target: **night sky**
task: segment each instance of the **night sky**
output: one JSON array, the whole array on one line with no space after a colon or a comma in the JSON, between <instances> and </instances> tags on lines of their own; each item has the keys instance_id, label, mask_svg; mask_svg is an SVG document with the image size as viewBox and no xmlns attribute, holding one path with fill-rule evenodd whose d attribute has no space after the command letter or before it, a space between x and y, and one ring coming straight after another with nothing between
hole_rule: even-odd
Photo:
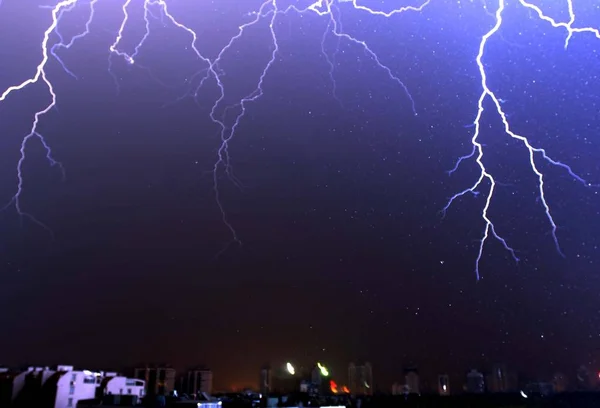
<instances>
[{"instance_id":1,"label":"night sky","mask_svg":"<svg viewBox=\"0 0 600 408\"><path fill-rule=\"evenodd\" d=\"M477 182L480 172L474 158L464 162L451 177L447 173L461 156L470 152L482 82L475 60L482 36L494 26L498 1L433 0L420 12L409 11L386 18L355 9L351 2L335 3L337 30L364 42L409 90L418 115L414 116L408 95L360 45L332 34L331 18L314 12L279 14L273 27L279 49L263 83L263 96L245 104L246 111L229 146L231 177L222 165L217 172L221 204L242 245L234 243L214 197L212 172L221 142L219 128L209 117L220 90L211 76L193 98L207 67L192 51L190 34L172 24L157 5L149 7L150 33L132 64L110 52L123 18L123 0L99 0L89 34L56 54L77 78L71 77L51 55L45 70L57 94L57 106L41 118L38 129L65 170L64 181L59 166L50 166L40 140L33 138L26 146L21 207L53 232L18 214L13 203L0 214L0 363L7 365L64 363L93 368L118 368L144 361L169 362L177 367L203 362L214 370L216 388L256 384L261 364L325 362L344 382L349 361L371 361L375 384L387 391L408 363L416 365L425 379L446 371L458 382L466 369L504 362L528 375L547 377L557 370L572 375L579 364L600 368L600 238L599 189L580 184L564 170L536 157L565 259L557 252L525 147L505 134L491 98L484 103L480 138L485 154L483 162L498 184L488 213L497 230L517 252L518 265L494 238L486 241L477 282L474 265L485 226L482 215L490 183L454 202L444 218L441 212L450 197ZM589 33L575 33L565 51L566 28L555 28L515 0L507 1L501 29L488 41L483 58L490 88L498 97L513 129L592 184L600 185L600 77L600 39ZM41 41L52 20L51 0L4 0L0 7L0 92L33 76L42 58ZM216 69L226 91L214 114L231 127L240 111L235 104L254 91L274 48L266 15L224 53ZM242 25L253 20L261 0L169 0L169 13L198 34L196 48L213 61ZM17 166L22 138L29 133L34 113L50 104L48 89L41 80L0 102L0 203L10 203L17 186ZM132 0L119 50L131 54L144 35L143 0ZM65 44L85 29L90 1L82 0L57 25ZM575 27L598 26L600 6L574 1ZM568 23L568 1L534 1L551 18ZM383 11L421 3L409 0L356 0L355 4ZM277 0L279 9L308 7L309 1ZM56 32L50 35L49 47L61 41Z\"/></svg>"}]
</instances>

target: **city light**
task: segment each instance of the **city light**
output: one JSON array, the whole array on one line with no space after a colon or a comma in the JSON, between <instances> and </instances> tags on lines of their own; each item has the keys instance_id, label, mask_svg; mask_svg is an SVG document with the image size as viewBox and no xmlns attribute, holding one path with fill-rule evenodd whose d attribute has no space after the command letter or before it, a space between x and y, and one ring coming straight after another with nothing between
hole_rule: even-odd
<instances>
[{"instance_id":1,"label":"city light","mask_svg":"<svg viewBox=\"0 0 600 408\"><path fill-rule=\"evenodd\" d=\"M286 366L287 372L291 375L295 375L295 369L293 365L289 362L287 362Z\"/></svg>"},{"instance_id":2,"label":"city light","mask_svg":"<svg viewBox=\"0 0 600 408\"><path fill-rule=\"evenodd\" d=\"M325 377L329 376L329 372L326 367L322 365L322 364L318 362L317 365L320 371L321 375Z\"/></svg>"},{"instance_id":3,"label":"city light","mask_svg":"<svg viewBox=\"0 0 600 408\"><path fill-rule=\"evenodd\" d=\"M338 392L338 387L335 381L331 380L330 381L330 389L333 394L337 394Z\"/></svg>"}]
</instances>

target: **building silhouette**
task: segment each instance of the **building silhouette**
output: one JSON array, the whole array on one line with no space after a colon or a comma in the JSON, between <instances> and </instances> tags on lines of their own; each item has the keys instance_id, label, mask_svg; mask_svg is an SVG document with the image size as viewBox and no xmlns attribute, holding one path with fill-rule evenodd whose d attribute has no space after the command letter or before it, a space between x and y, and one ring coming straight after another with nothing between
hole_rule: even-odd
<instances>
[{"instance_id":1,"label":"building silhouette","mask_svg":"<svg viewBox=\"0 0 600 408\"><path fill-rule=\"evenodd\" d=\"M486 379L487 387L487 391L495 393L501 393L514 392L518 391L518 380L516 372L509 370L505 364L495 364Z\"/></svg>"},{"instance_id":2,"label":"building silhouette","mask_svg":"<svg viewBox=\"0 0 600 408\"><path fill-rule=\"evenodd\" d=\"M443 396L447 396L450 395L450 388L449 377L447 374L443 374L438 376L438 381L437 386L439 395Z\"/></svg>"},{"instance_id":3,"label":"building silhouette","mask_svg":"<svg viewBox=\"0 0 600 408\"><path fill-rule=\"evenodd\" d=\"M370 363L367 362L362 365L355 365L354 363L350 363L348 369L348 382L351 394L358 395L373 395L373 380L372 367Z\"/></svg>"},{"instance_id":4,"label":"building silhouette","mask_svg":"<svg viewBox=\"0 0 600 408\"><path fill-rule=\"evenodd\" d=\"M404 394L404 384L403 384L396 382L392 384L391 394L394 395L400 395Z\"/></svg>"},{"instance_id":5,"label":"building silhouette","mask_svg":"<svg viewBox=\"0 0 600 408\"><path fill-rule=\"evenodd\" d=\"M75 408L80 402L97 401L106 397L114 398L136 404L145 396L145 381L120 376L116 373L94 372L87 370L79 370L70 365L60 365L52 368L48 367L29 367L25 370L0 370L0 407L31 408Z\"/></svg>"},{"instance_id":6,"label":"building silhouette","mask_svg":"<svg viewBox=\"0 0 600 408\"><path fill-rule=\"evenodd\" d=\"M195 396L202 393L211 394L213 386L213 374L211 370L207 368L201 368L199 367L188 370L179 380L179 386L178 391Z\"/></svg>"},{"instance_id":7,"label":"building silhouette","mask_svg":"<svg viewBox=\"0 0 600 408\"><path fill-rule=\"evenodd\" d=\"M269 365L265 365L260 371L259 385L259 389L260 393L265 395L270 393L272 389L272 371Z\"/></svg>"},{"instance_id":8,"label":"building silhouette","mask_svg":"<svg viewBox=\"0 0 600 408\"><path fill-rule=\"evenodd\" d=\"M467 393L480 394L485 391L485 383L483 374L475 369L473 369L466 375L466 383L465 390Z\"/></svg>"},{"instance_id":9,"label":"building silhouette","mask_svg":"<svg viewBox=\"0 0 600 408\"><path fill-rule=\"evenodd\" d=\"M418 370L414 367L404 369L405 380L405 384L407 393L412 394L420 394L420 380Z\"/></svg>"},{"instance_id":10,"label":"building silhouette","mask_svg":"<svg viewBox=\"0 0 600 408\"><path fill-rule=\"evenodd\" d=\"M323 385L324 381L320 368L316 365L315 365L311 371L311 383L315 386L319 388Z\"/></svg>"},{"instance_id":11,"label":"building silhouette","mask_svg":"<svg viewBox=\"0 0 600 408\"><path fill-rule=\"evenodd\" d=\"M171 394L175 389L175 384L176 372L174 368L164 365L145 365L147 366L139 367L134 369L134 377L138 379L144 380L147 386L147 396L166 395Z\"/></svg>"}]
</instances>

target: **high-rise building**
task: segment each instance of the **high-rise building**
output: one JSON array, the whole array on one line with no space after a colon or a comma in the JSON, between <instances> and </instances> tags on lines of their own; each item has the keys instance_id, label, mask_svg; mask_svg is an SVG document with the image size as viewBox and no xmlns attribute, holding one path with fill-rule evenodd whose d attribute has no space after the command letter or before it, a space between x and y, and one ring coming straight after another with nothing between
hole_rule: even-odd
<instances>
[{"instance_id":1,"label":"high-rise building","mask_svg":"<svg viewBox=\"0 0 600 408\"><path fill-rule=\"evenodd\" d=\"M348 383L350 390L351 393L355 395L355 394L359 394L357 387L358 385L356 366L354 363L350 363L348 369Z\"/></svg>"},{"instance_id":2,"label":"high-rise building","mask_svg":"<svg viewBox=\"0 0 600 408\"><path fill-rule=\"evenodd\" d=\"M136 368L134 371L134 377L138 379L144 380L147 386L147 395L151 396L158 395L170 395L175 389L175 383L176 373L175 369L164 365L152 366L148 365L148 366Z\"/></svg>"},{"instance_id":3,"label":"high-rise building","mask_svg":"<svg viewBox=\"0 0 600 408\"><path fill-rule=\"evenodd\" d=\"M466 392L471 393L483 393L485 389L485 385L484 378L483 374L475 369L473 369L467 374L466 383Z\"/></svg>"},{"instance_id":4,"label":"high-rise building","mask_svg":"<svg viewBox=\"0 0 600 408\"><path fill-rule=\"evenodd\" d=\"M179 391L191 395L197 395L203 393L210 394L212 393L213 377L212 370L205 368L193 368L195 369L188 370L180 379Z\"/></svg>"},{"instance_id":5,"label":"high-rise building","mask_svg":"<svg viewBox=\"0 0 600 408\"><path fill-rule=\"evenodd\" d=\"M260 374L259 389L260 393L265 394L265 395L270 393L272 385L272 372L270 366L265 366L261 369Z\"/></svg>"},{"instance_id":6,"label":"high-rise building","mask_svg":"<svg viewBox=\"0 0 600 408\"><path fill-rule=\"evenodd\" d=\"M411 394L420 394L420 384L418 370L413 367L404 369L405 379L405 383L407 392Z\"/></svg>"},{"instance_id":7,"label":"high-rise building","mask_svg":"<svg viewBox=\"0 0 600 408\"><path fill-rule=\"evenodd\" d=\"M487 387L488 385L488 391L496 393L503 393L511 391L510 380L510 376L507 369L506 365L502 364L497 364L493 366L491 373L488 376Z\"/></svg>"},{"instance_id":8,"label":"high-rise building","mask_svg":"<svg viewBox=\"0 0 600 408\"><path fill-rule=\"evenodd\" d=\"M443 374L438 376L438 391L439 395L443 396L447 396L450 395L450 388L449 377L447 374Z\"/></svg>"},{"instance_id":9,"label":"high-rise building","mask_svg":"<svg viewBox=\"0 0 600 408\"><path fill-rule=\"evenodd\" d=\"M517 392L519 389L518 373L514 370L510 370L505 364L495 364L492 369L488 374L486 378L486 384L488 392L499 393L504 393Z\"/></svg>"},{"instance_id":10,"label":"high-rise building","mask_svg":"<svg viewBox=\"0 0 600 408\"><path fill-rule=\"evenodd\" d=\"M355 395L373 395L373 380L372 367L370 363L367 362L363 365L356 365L353 363L349 363L348 374L348 381L351 393Z\"/></svg>"}]
</instances>

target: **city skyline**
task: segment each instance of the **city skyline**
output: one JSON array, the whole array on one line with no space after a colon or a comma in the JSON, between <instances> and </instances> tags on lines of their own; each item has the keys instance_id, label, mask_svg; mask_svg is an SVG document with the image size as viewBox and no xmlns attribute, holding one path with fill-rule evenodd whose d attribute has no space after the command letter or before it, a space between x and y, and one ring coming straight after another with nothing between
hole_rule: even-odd
<instances>
[{"instance_id":1,"label":"city skyline","mask_svg":"<svg viewBox=\"0 0 600 408\"><path fill-rule=\"evenodd\" d=\"M501 363L533 378L600 367L598 188L600 181L597 135L600 125L598 70L600 8L581 0L541 5L527 1L459 2L454 0L350 1L321 0L140 1L68 0L3 0L0 11L0 156L0 327L8 334L0 339L6 366L28 360L52 363L69 361L86 366L131 365L141 361L167 361L177 367L199 361L214 369L216 388L258 382L257 368L270 361L325 362L334 373L348 373L348 362L373 364L375 385L404 381L404 367L414 367L433 385L443 373L452 381L467 370Z\"/></svg>"},{"instance_id":2,"label":"city skyline","mask_svg":"<svg viewBox=\"0 0 600 408\"><path fill-rule=\"evenodd\" d=\"M141 363L124 366L84 366L64 364L21 364L10 366L0 364L0 373L11 372L17 373L44 370L52 370L61 371L61 367L67 367L84 372L99 372L109 376L130 376L144 381L146 392L155 395L160 393L158 378L168 392L175 391L194 394L198 392L215 393L250 390L262 393L274 392L297 387L301 380L319 383L329 391L329 382L333 381L341 394L348 392L353 395L364 395L387 394L393 395L416 394L427 394L452 395L480 392L475 390L481 388L481 392L492 393L518 392L532 384L550 384L556 392L594 390L600 387L600 370L596 367L575 364L566 369L532 375L502 363L475 366L450 374L442 367L433 371L426 371L413 364L397 365L393 382L381 381L374 381L373 366L368 362L357 364L350 361L345 372L332 369L336 364L316 362L306 365L297 365L288 361L286 363L266 365L256 369L255 381L242 382L235 384L226 384L222 381L217 381L218 387L214 387L214 377L213 370L204 365L186 364L179 367L163 363ZM470 385L472 374L482 378L474 382L481 385ZM367 387L361 386L360 381L371 385ZM360 372L368 365L367 374ZM318 380L315 379L315 373L321 373Z\"/></svg>"},{"instance_id":3,"label":"city skyline","mask_svg":"<svg viewBox=\"0 0 600 408\"><path fill-rule=\"evenodd\" d=\"M98 385L102 382L101 378L118 378L117 384L126 380L133 385L142 386L143 392L137 391L132 394L138 397L176 394L191 395L251 391L263 394L274 394L289 392L310 392L301 385L306 381L320 387L320 393L370 396L379 394L398 395L428 395L437 394L441 396L486 393L503 393L538 392L539 387L550 387L552 393L580 391L592 391L600 389L600 372L582 365L568 374L558 371L549 376L545 375L534 377L529 376L521 377L517 371L500 362L486 369L472 368L459 375L451 377L446 373L441 373L436 376L431 373L422 374L415 365L407 365L397 372L403 372L404 379L390 384L381 385L374 383L372 367L368 362L361 365L349 362L347 377L339 373L335 374L329 371L329 367L318 362L306 367L297 367L288 361L287 364L264 367L259 370L261 380L254 384L213 390L213 371L205 366L189 365L184 369L177 369L167 364L138 364L128 368L101 370L91 367L83 368L71 365L60 364L52 366L23 365L19 368L0 366L0 381L7 375L17 376L31 374L49 379L54 373L80 372L84 377L99 377L92 382ZM367 367L366 374L360 372ZM133 380L142 380L139 384ZM51 375L43 375L46 371ZM362 380L366 385L359 384ZM437 381L431 381L435 376ZM121 388L121 394L126 389Z\"/></svg>"}]
</instances>

